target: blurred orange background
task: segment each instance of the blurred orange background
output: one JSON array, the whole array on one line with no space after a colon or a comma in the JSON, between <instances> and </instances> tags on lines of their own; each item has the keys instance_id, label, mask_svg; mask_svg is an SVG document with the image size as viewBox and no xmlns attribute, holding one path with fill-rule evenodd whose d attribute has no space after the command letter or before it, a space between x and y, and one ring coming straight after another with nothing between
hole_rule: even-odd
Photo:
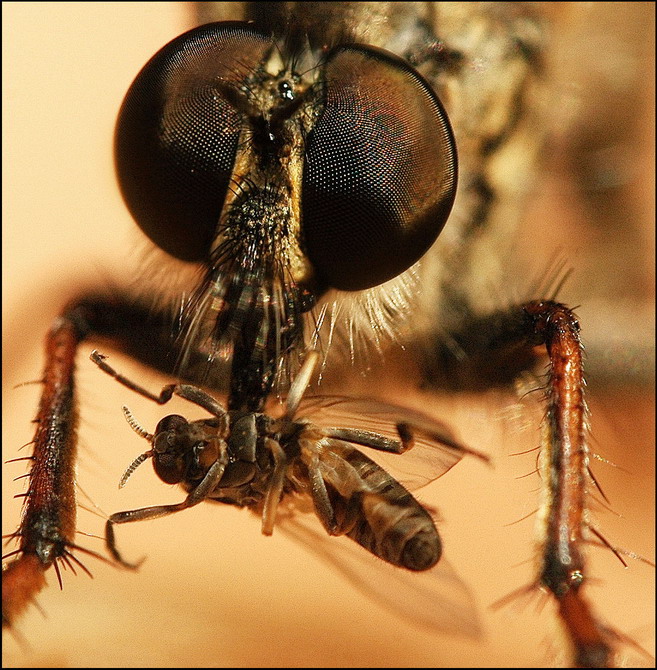
<instances>
[{"instance_id":1,"label":"blurred orange background","mask_svg":"<svg viewBox=\"0 0 657 670\"><path fill-rule=\"evenodd\" d=\"M433 398L432 412L455 425L461 439L496 456L494 471L466 460L418 495L422 501L439 509L447 556L474 593L485 620L485 639L475 642L420 630L358 594L330 567L275 532L271 539L261 536L259 522L248 513L209 504L163 519L119 528L117 540L128 558L149 557L136 575L90 559L84 559L95 579L65 573L63 593L51 573L48 587L3 645L3 667L529 667L564 662L550 604L539 613L537 596L491 612L490 604L531 581L534 569L533 517L513 524L536 508L538 477L517 478L535 468L535 454L509 456L537 445L536 410L528 409L523 425L509 415L508 397L490 393L483 398ZM140 68L158 48L192 24L190 3L26 3L3 3L3 355L3 459L15 458L19 447L30 440L40 386L24 383L39 379L43 362L41 339L64 303L86 284L129 278L139 261L132 222L121 201L113 176L111 141L116 113L125 91ZM595 510L610 542L654 558L654 393L642 387L604 391L592 396L594 451L623 469L596 462L592 466L619 517ZM104 513L181 500L184 494L159 482L145 465L119 494L116 487L123 470L146 447L125 423L119 407L125 402L143 425L152 429L163 410L123 389L88 362L89 345L78 358L81 407L79 486ZM633 560L626 571L608 551L592 549L591 573L599 580L587 590L602 618L649 649L654 640L654 570ZM21 482L11 480L24 471L19 463L3 466L3 533L13 532L19 519ZM111 364L155 390L166 380L114 353ZM102 535L103 519L81 510L80 530ZM387 392L426 405L426 399L401 381ZM373 372L360 389L386 386ZM82 537L81 543L101 551L101 540ZM543 213L555 207L542 201ZM539 263L551 255L542 249Z\"/></svg>"}]
</instances>

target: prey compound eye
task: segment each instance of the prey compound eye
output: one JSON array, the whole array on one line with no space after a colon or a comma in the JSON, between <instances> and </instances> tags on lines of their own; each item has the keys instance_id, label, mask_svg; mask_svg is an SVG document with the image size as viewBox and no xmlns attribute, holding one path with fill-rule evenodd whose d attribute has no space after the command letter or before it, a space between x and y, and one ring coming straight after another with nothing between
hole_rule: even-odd
<instances>
[{"instance_id":1,"label":"prey compound eye","mask_svg":"<svg viewBox=\"0 0 657 670\"><path fill-rule=\"evenodd\" d=\"M332 50L326 61L320 115L307 140L302 199L303 229L306 251L316 270L328 285L343 290L366 289L393 278L413 265L430 247L444 226L453 205L457 180L457 160L454 140L446 113L431 88L418 73L400 58L379 49L358 45L345 45Z\"/></svg>"},{"instance_id":2,"label":"prey compound eye","mask_svg":"<svg viewBox=\"0 0 657 670\"><path fill-rule=\"evenodd\" d=\"M184 261L200 261L208 256L230 180L242 123L241 113L231 101L239 96L239 91L272 46L271 38L255 31L249 24L240 22L223 22L205 25L187 32L166 45L144 66L127 93L118 118L115 137L115 161L120 187L128 208L143 231L153 242L170 254Z\"/></svg>"},{"instance_id":3,"label":"prey compound eye","mask_svg":"<svg viewBox=\"0 0 657 670\"><path fill-rule=\"evenodd\" d=\"M186 468L185 457L186 449L184 428L189 425L187 420L179 415L169 415L161 419L156 428L153 439L153 464L156 474L165 482L169 484L176 484L182 481Z\"/></svg>"}]
</instances>

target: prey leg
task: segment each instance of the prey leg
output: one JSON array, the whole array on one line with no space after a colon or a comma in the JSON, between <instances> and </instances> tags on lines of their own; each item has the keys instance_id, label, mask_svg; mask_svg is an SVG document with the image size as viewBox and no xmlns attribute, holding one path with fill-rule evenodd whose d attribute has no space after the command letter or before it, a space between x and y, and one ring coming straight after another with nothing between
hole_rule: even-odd
<instances>
[{"instance_id":1,"label":"prey leg","mask_svg":"<svg viewBox=\"0 0 657 670\"><path fill-rule=\"evenodd\" d=\"M166 404L175 394L205 409L215 416L220 417L226 414L226 410L216 399L196 386L185 384L173 384L165 385L157 395L149 391L118 372L105 362L107 357L94 350L89 358L102 370L115 379L125 387L161 405Z\"/></svg>"},{"instance_id":2,"label":"prey leg","mask_svg":"<svg viewBox=\"0 0 657 670\"><path fill-rule=\"evenodd\" d=\"M357 428L339 428L335 427L323 428L323 433L328 437L337 439L372 448L376 450L400 455L413 448L415 444L415 436L419 434L423 435L451 450L459 458L465 455L474 456L487 463L490 459L486 455L459 443L447 427L427 417L416 415L412 420L400 421L395 425L399 439L393 439L369 430Z\"/></svg>"},{"instance_id":3,"label":"prey leg","mask_svg":"<svg viewBox=\"0 0 657 670\"><path fill-rule=\"evenodd\" d=\"M341 534L333 506L321 471L319 457L312 449L308 448L304 449L302 445L302 458L308 469L308 473L311 486L311 495L316 513L322 524L329 535L337 535Z\"/></svg>"},{"instance_id":4,"label":"prey leg","mask_svg":"<svg viewBox=\"0 0 657 670\"><path fill-rule=\"evenodd\" d=\"M287 458L283 449L278 442L270 438L265 438L265 445L272 453L274 461L274 468L271 477L269 487L265 496L262 515L262 533L268 536L272 535L275 521L278 504L282 496L287 467Z\"/></svg>"},{"instance_id":5,"label":"prey leg","mask_svg":"<svg viewBox=\"0 0 657 670\"><path fill-rule=\"evenodd\" d=\"M223 447L217 460L210 468L200 483L189 494L185 500L177 504L154 506L120 512L111 515L106 524L106 545L109 552L116 561L125 567L132 568L138 567L139 563L135 564L124 560L116 547L113 525L159 518L187 509L205 500L216 487L223 476L228 460L228 451Z\"/></svg>"}]
</instances>

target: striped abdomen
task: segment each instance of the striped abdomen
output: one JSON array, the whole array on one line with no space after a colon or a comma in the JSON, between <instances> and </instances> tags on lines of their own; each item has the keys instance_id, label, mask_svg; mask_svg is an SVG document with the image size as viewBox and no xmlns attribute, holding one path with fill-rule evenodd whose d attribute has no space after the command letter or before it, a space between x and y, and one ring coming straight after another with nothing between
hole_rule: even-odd
<instances>
[{"instance_id":1,"label":"striped abdomen","mask_svg":"<svg viewBox=\"0 0 657 670\"><path fill-rule=\"evenodd\" d=\"M437 563L442 553L442 544L431 516L406 489L382 468L358 450L334 445L332 450L348 463L357 473L363 486L348 496L332 490L331 500L341 531L374 554L394 565L417 571L429 569Z\"/></svg>"}]
</instances>

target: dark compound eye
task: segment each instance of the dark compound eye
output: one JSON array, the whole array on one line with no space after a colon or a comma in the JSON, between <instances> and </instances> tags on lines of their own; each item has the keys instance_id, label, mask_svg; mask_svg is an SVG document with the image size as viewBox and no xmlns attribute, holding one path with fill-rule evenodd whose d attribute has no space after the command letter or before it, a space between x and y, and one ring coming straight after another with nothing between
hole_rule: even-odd
<instances>
[{"instance_id":1,"label":"dark compound eye","mask_svg":"<svg viewBox=\"0 0 657 670\"><path fill-rule=\"evenodd\" d=\"M335 48L325 61L321 100L311 100L321 111L307 138L301 206L305 249L323 283L344 290L357 290L377 285L403 272L424 254L440 232L452 207L456 186L456 152L446 113L430 87L410 66L392 54L366 46L348 45ZM135 220L152 241L172 255L186 261L203 261L209 254L230 181L241 130L245 121L236 102L243 97L241 91L272 47L272 39L244 22L207 24L182 35L161 49L144 67L126 95L117 124L115 143L116 168L123 196Z\"/></svg>"},{"instance_id":2,"label":"dark compound eye","mask_svg":"<svg viewBox=\"0 0 657 670\"><path fill-rule=\"evenodd\" d=\"M393 278L414 264L433 243L447 220L455 197L457 174L456 150L448 120L440 102L424 79L402 60L382 50L358 45L337 47L328 57L325 66L322 111L307 140L302 199L303 229L306 252L319 274L330 286L345 290L366 289Z\"/></svg>"},{"instance_id":3,"label":"dark compound eye","mask_svg":"<svg viewBox=\"0 0 657 670\"><path fill-rule=\"evenodd\" d=\"M246 23L224 22L205 25L183 34L162 48L143 68L128 91L118 118L115 139L115 160L121 191L129 209L140 227L155 243L171 255L186 261L200 261L208 255L228 187L241 126L240 112L227 100L226 90L237 90L258 65L272 45L271 38L257 32Z\"/></svg>"},{"instance_id":4,"label":"dark compound eye","mask_svg":"<svg viewBox=\"0 0 657 670\"><path fill-rule=\"evenodd\" d=\"M189 425L187 420L179 415L166 415L156 426L153 442L153 465L156 473L165 483L172 484L180 483L184 476L186 466L185 457L187 441L182 428Z\"/></svg>"},{"instance_id":5,"label":"dark compound eye","mask_svg":"<svg viewBox=\"0 0 657 670\"><path fill-rule=\"evenodd\" d=\"M188 425L188 421L183 417L179 415L172 415L174 414L166 416L158 422L154 434L157 438L160 434L167 433L170 431L174 431L174 432L184 426ZM159 450L164 452L164 448Z\"/></svg>"}]
</instances>

